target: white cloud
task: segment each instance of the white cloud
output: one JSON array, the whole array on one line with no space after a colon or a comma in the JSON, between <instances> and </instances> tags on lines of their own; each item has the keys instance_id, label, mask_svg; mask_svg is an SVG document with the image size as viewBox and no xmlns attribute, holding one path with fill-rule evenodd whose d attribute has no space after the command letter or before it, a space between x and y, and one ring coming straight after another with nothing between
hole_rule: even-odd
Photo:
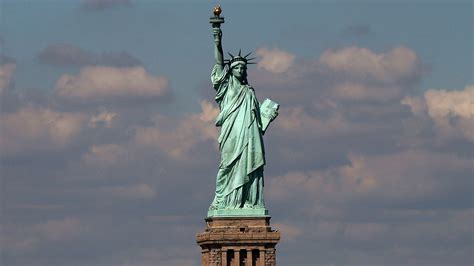
<instances>
[{"instance_id":1,"label":"white cloud","mask_svg":"<svg viewBox=\"0 0 474 266\"><path fill-rule=\"evenodd\" d=\"M474 85L467 86L461 91L457 91L437 90L431 89L425 92L425 98L427 105L429 115L433 118L442 118L450 116L456 116L467 119L474 117Z\"/></svg>"},{"instance_id":2,"label":"white cloud","mask_svg":"<svg viewBox=\"0 0 474 266\"><path fill-rule=\"evenodd\" d=\"M352 75L359 78L372 78L379 81L389 82L395 82L415 78L420 72L420 63L415 52L408 48L404 47L398 47L386 53L375 53L368 49L356 47L348 47L343 49L335 50L331 49L324 52L320 58L320 62L335 71L341 71Z\"/></svg>"},{"instance_id":3,"label":"white cloud","mask_svg":"<svg viewBox=\"0 0 474 266\"><path fill-rule=\"evenodd\" d=\"M400 103L410 106L412 112L419 117L429 117L433 122L441 137L444 138L463 137L471 141L474 141L474 85L464 87L464 90L451 90L453 91L431 89L426 91L423 97L405 97Z\"/></svg>"},{"instance_id":4,"label":"white cloud","mask_svg":"<svg viewBox=\"0 0 474 266\"><path fill-rule=\"evenodd\" d=\"M0 146L4 155L19 154L24 154L40 150L55 150L63 148L70 144L80 133L82 126L86 119L85 115L77 113L58 112L43 108L35 108L25 107L14 113L8 113L0 115L1 134L0 137Z\"/></svg>"},{"instance_id":5,"label":"white cloud","mask_svg":"<svg viewBox=\"0 0 474 266\"><path fill-rule=\"evenodd\" d=\"M261 57L261 59L258 63L258 68L264 69L267 71L274 73L282 73L288 70L293 63L295 56L287 52L280 50L276 48L272 49L264 48L259 48L256 52L257 55Z\"/></svg>"},{"instance_id":6,"label":"white cloud","mask_svg":"<svg viewBox=\"0 0 474 266\"><path fill-rule=\"evenodd\" d=\"M61 98L69 100L85 102L90 101L101 101L126 97L137 98L159 97L165 94L168 82L166 78L162 77L156 77L150 74L142 67L135 67L121 68L98 66L90 66L82 68L78 75L72 75L66 74L62 75L56 83L55 90L57 95Z\"/></svg>"},{"instance_id":7,"label":"white cloud","mask_svg":"<svg viewBox=\"0 0 474 266\"><path fill-rule=\"evenodd\" d=\"M15 72L16 66L16 64L14 63L8 63L1 66L0 67L0 95L4 93L9 87L11 83L12 78Z\"/></svg>"},{"instance_id":8,"label":"white cloud","mask_svg":"<svg viewBox=\"0 0 474 266\"><path fill-rule=\"evenodd\" d=\"M454 135L459 131L463 136L471 141L474 141L474 86L467 86L463 91L457 91L435 90L431 89L425 92L424 98L428 109L428 113L435 123L436 127L440 130L443 135L448 136Z\"/></svg>"}]
</instances>

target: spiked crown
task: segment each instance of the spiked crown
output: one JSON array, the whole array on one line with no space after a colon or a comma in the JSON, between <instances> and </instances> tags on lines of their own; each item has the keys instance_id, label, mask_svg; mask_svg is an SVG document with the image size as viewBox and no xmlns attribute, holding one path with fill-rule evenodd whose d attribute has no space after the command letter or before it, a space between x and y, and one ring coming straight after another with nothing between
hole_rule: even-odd
<instances>
[{"instance_id":1,"label":"spiked crown","mask_svg":"<svg viewBox=\"0 0 474 266\"><path fill-rule=\"evenodd\" d=\"M230 53L228 53L230 57L230 59L227 59L223 61L231 67L231 68L236 65L240 63L244 63L245 65L250 64L256 64L252 62L249 62L257 57L249 58L248 57L251 53L251 52L244 56L241 55L241 51L240 49L238 55L235 56Z\"/></svg>"}]
</instances>

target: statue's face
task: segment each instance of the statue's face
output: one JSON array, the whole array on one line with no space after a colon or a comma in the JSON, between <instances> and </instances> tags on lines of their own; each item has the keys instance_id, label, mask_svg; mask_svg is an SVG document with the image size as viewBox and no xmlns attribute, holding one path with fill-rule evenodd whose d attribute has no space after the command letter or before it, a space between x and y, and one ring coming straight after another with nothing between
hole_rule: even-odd
<instances>
[{"instance_id":1,"label":"statue's face","mask_svg":"<svg viewBox=\"0 0 474 266\"><path fill-rule=\"evenodd\" d=\"M242 64L238 64L232 68L232 73L237 79L242 80L246 75L246 66Z\"/></svg>"}]
</instances>

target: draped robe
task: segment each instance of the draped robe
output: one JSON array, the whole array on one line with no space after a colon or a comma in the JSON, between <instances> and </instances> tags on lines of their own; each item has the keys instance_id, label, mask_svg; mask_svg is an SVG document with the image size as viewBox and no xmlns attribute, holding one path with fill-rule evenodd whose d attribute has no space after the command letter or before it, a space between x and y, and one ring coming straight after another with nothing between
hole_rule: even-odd
<instances>
[{"instance_id":1,"label":"draped robe","mask_svg":"<svg viewBox=\"0 0 474 266\"><path fill-rule=\"evenodd\" d=\"M216 91L215 99L219 105L220 112L216 120L216 126L221 127L220 135L218 139L221 158L216 180L216 186L215 197L209 209L257 208L264 208L263 195L263 167L265 163L264 148L262 137L261 123L259 105L253 88L241 82L231 74L232 70L227 67L223 69L217 65L212 69L211 80Z\"/></svg>"}]
</instances>

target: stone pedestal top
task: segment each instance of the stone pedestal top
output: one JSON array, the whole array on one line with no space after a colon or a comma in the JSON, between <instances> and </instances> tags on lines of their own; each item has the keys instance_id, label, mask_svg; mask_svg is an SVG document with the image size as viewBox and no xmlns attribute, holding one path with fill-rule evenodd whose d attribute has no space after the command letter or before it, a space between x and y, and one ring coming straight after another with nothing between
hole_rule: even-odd
<instances>
[{"instance_id":1,"label":"stone pedestal top","mask_svg":"<svg viewBox=\"0 0 474 266\"><path fill-rule=\"evenodd\" d=\"M232 217L211 217L206 219L206 227L205 231L197 235L197 241L199 245L208 244L247 244L251 243L258 244L256 243L277 244L280 238L280 232L273 230L270 225L270 217L238 217L240 218Z\"/></svg>"},{"instance_id":2,"label":"stone pedestal top","mask_svg":"<svg viewBox=\"0 0 474 266\"><path fill-rule=\"evenodd\" d=\"M270 227L270 222L271 216L264 216L262 217L209 217L205 219L207 228L216 228L220 227L233 228L241 226L262 227Z\"/></svg>"}]
</instances>

